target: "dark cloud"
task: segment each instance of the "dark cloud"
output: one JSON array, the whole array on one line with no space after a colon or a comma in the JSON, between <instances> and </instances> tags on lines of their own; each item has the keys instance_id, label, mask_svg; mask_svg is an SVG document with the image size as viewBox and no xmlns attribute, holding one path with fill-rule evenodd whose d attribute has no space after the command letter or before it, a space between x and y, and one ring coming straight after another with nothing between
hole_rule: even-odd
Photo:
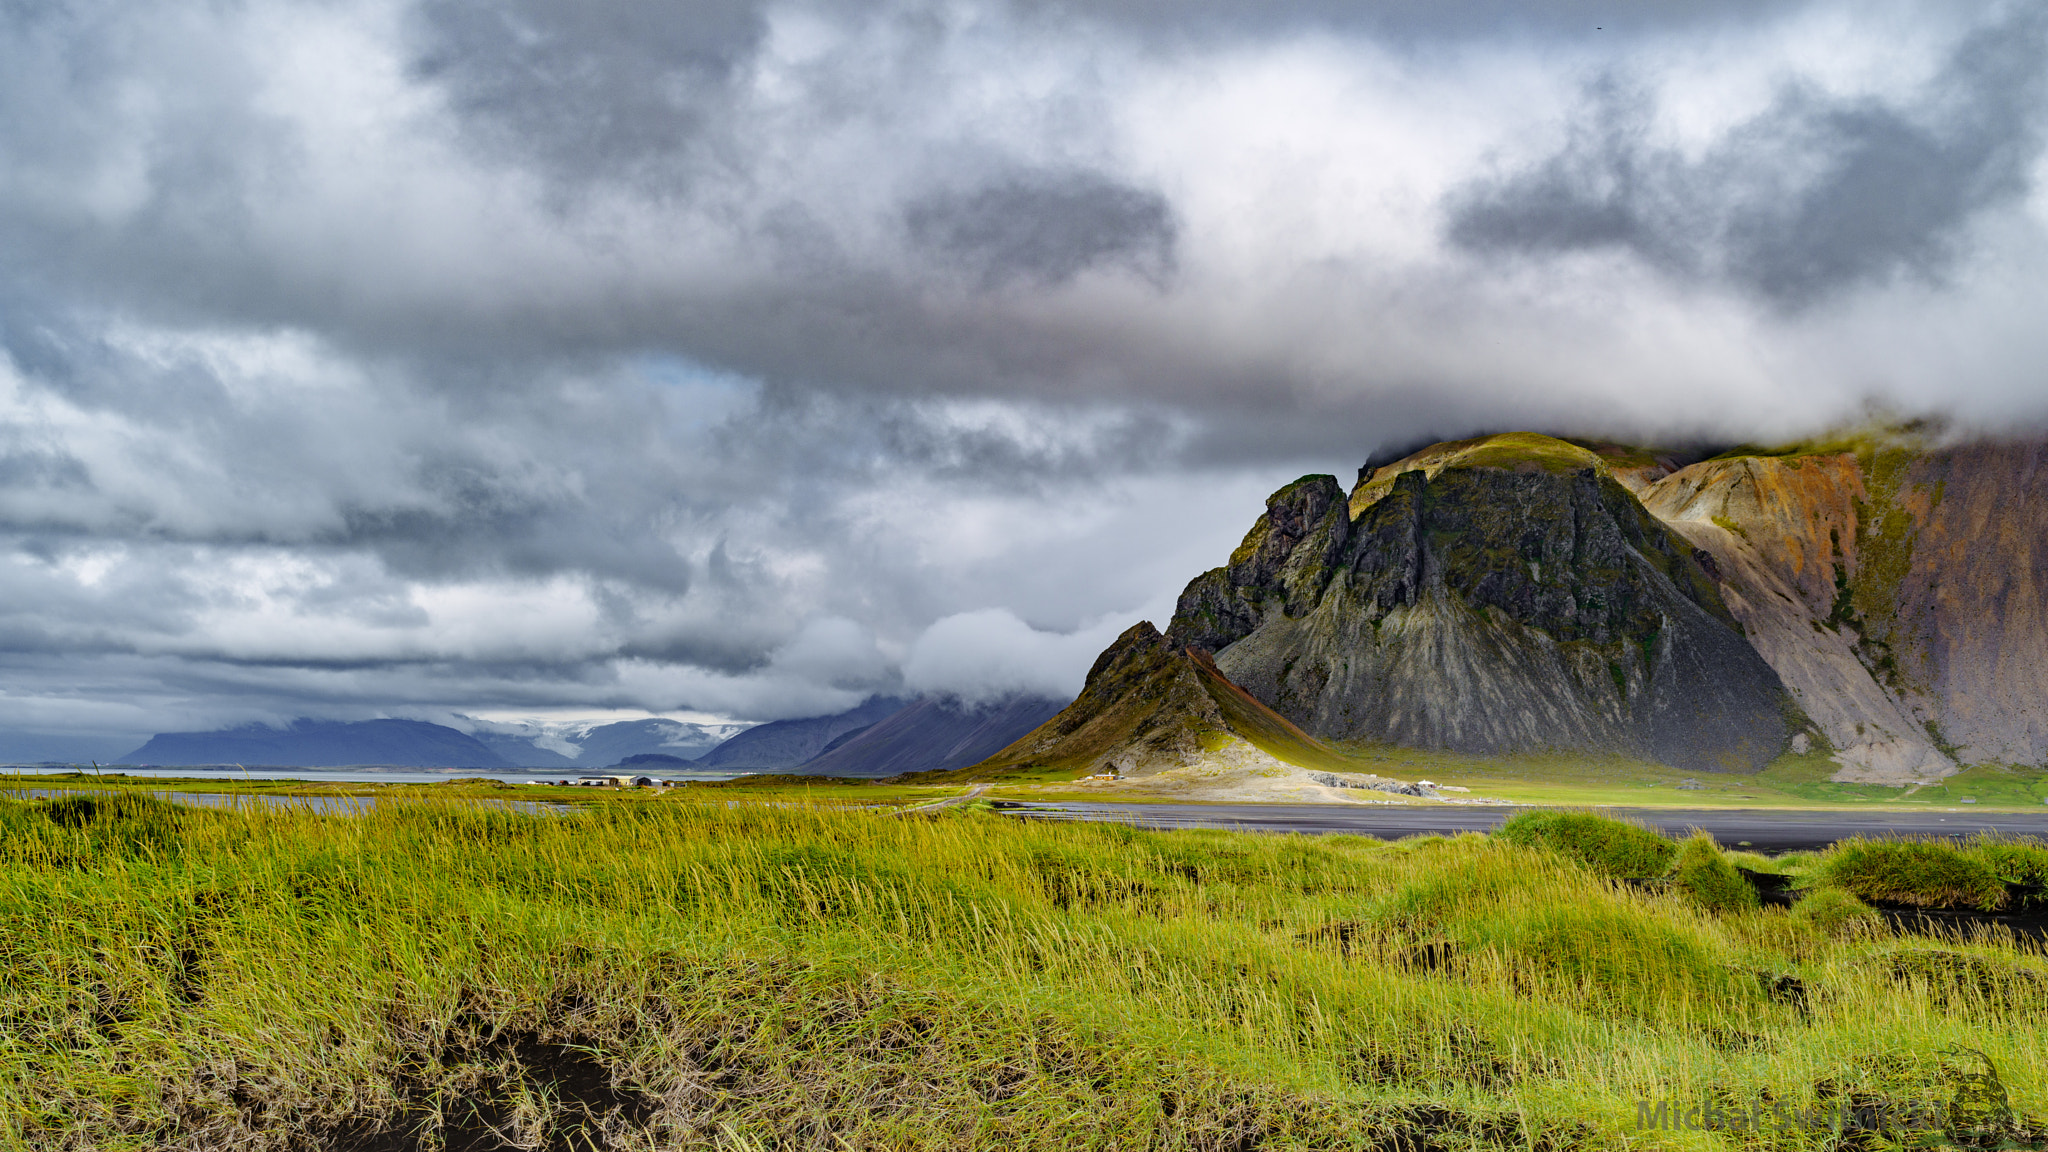
<instances>
[{"instance_id":1,"label":"dark cloud","mask_svg":"<svg viewBox=\"0 0 2048 1152\"><path fill-rule=\"evenodd\" d=\"M1163 283L1173 270L1178 229L1170 204L1161 195L1085 171L1039 171L1014 174L966 192L935 192L907 206L903 217L912 242L929 253L965 268L986 287L1022 282L1041 287L1059 287L1085 271L1106 266L1123 267L1156 284Z\"/></svg>"},{"instance_id":2,"label":"dark cloud","mask_svg":"<svg viewBox=\"0 0 2048 1152\"><path fill-rule=\"evenodd\" d=\"M1776 303L1797 307L1905 272L1928 280L1942 276L1957 256L1964 230L1981 211L2022 198L2042 142L2038 122L2048 50L2048 19L2031 9L1966 36L1936 78L1910 101L1831 97L1802 82L1788 83L1768 110L1731 130L1699 160L1654 143L1653 95L1610 77L1594 85L1565 149L1528 170L1476 184L1453 195L1448 234L1453 243L1476 253L1552 254L1605 248L1629 251L1658 267L1688 276L1718 276Z\"/></svg>"},{"instance_id":3,"label":"dark cloud","mask_svg":"<svg viewBox=\"0 0 2048 1152\"><path fill-rule=\"evenodd\" d=\"M681 161L709 127L720 126L731 86L755 54L765 31L763 5L753 0L695 0L685 7L645 0L428 0L417 8L419 46L413 66L419 78L444 90L482 144L510 155L538 160L558 176L580 184L595 176L624 176L656 181L677 179Z\"/></svg>"},{"instance_id":4,"label":"dark cloud","mask_svg":"<svg viewBox=\"0 0 2048 1152\"><path fill-rule=\"evenodd\" d=\"M1616 35L1749 20L1783 6L1766 0L1645 0L1619 5L1600 0L1550 0L1544 4L1512 0L1382 0L1367 5L1340 0L1277 0L1253 5L1236 0L1114 0L1080 3L1070 0L1022 0L1023 10L1094 22L1105 22L1165 35L1240 36L1282 28L1414 38L1445 39L1499 38L1505 36L1589 36L1599 32Z\"/></svg>"}]
</instances>

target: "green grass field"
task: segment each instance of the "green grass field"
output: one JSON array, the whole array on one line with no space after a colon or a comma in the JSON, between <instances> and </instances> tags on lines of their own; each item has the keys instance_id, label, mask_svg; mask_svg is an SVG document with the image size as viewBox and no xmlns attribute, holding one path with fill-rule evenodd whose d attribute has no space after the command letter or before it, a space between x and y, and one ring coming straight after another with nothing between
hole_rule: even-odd
<instances>
[{"instance_id":1,"label":"green grass field","mask_svg":"<svg viewBox=\"0 0 2048 1152\"><path fill-rule=\"evenodd\" d=\"M182 810L140 795L0 803L0 1141L31 1148L1386 1148L1874 1148L1888 1146L1822 1123L1846 1102L1866 1108L1964 1099L1964 1143L2033 1140L2026 1117L2048 1113L2048 964L2009 941L1892 937L1853 893L1986 899L1985 869L2014 880L2048 869L2043 851L1993 843L1899 860L1867 847L1773 861L1688 844L1666 878L1612 880L1661 866L1668 854L1553 819L1521 836L1381 841L1027 823L970 811L908 817L809 805L793 792L708 791L534 816L476 803L392 800L354 817L267 808ZM1637 1131L1639 1100L1680 1108L1783 1103L1818 1125L1757 1132ZM1731 865L1785 869L1814 894L1791 911L1726 903ZM1994 1069L2010 1114L1975 1106Z\"/></svg>"},{"instance_id":2,"label":"green grass field","mask_svg":"<svg viewBox=\"0 0 2048 1152\"><path fill-rule=\"evenodd\" d=\"M1603 761L1566 757L1506 757L1490 760L1450 757L1434 767L1439 782L1462 784L1515 803L1657 807L1785 807L1818 808L1921 807L2043 810L2048 797L2048 772L2035 768L1980 766L1968 768L1935 785L1901 787L1835 783L1827 779L1838 767L1824 755L1785 756L1755 775L1683 773L1663 766L1623 760ZM1432 754L1399 750L1399 758L1414 761ZM1698 788L1680 788L1689 780Z\"/></svg>"}]
</instances>

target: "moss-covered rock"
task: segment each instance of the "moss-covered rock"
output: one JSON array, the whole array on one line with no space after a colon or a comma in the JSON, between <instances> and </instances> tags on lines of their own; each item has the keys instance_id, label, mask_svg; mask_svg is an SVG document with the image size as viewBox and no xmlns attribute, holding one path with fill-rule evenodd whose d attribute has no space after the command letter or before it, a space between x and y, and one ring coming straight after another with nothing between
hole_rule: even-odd
<instances>
[{"instance_id":1,"label":"moss-covered rock","mask_svg":"<svg viewBox=\"0 0 2048 1152\"><path fill-rule=\"evenodd\" d=\"M1148 620L1125 631L1093 664L1081 694L1064 710L982 764L982 768L1035 764L1087 770L1111 769L1125 772L1162 763L1175 763L1199 754L1206 736L1227 731L1227 723L1184 653L1169 643Z\"/></svg>"}]
</instances>

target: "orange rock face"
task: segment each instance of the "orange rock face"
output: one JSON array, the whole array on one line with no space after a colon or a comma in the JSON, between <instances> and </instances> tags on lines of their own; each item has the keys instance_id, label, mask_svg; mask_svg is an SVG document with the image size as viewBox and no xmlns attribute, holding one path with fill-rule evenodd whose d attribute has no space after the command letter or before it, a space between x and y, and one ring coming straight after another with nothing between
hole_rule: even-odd
<instances>
[{"instance_id":1,"label":"orange rock face","mask_svg":"<svg viewBox=\"0 0 2048 1152\"><path fill-rule=\"evenodd\" d=\"M1859 509L1867 497L1855 457L1843 454L1803 457L1751 457L1696 463L1654 483L1642 497L1647 508L1665 521L1706 521L1737 533L1792 587L1815 615L1826 617L1835 597L1833 562L1838 556L1854 571Z\"/></svg>"},{"instance_id":2,"label":"orange rock face","mask_svg":"<svg viewBox=\"0 0 2048 1152\"><path fill-rule=\"evenodd\" d=\"M1716 557L1731 612L1836 749L1841 779L1895 782L1938 777L1963 764L2048 762L2048 444L2039 441L1936 447L1876 438L1847 452L1707 460L1651 484L1642 497L1649 510Z\"/></svg>"}]
</instances>

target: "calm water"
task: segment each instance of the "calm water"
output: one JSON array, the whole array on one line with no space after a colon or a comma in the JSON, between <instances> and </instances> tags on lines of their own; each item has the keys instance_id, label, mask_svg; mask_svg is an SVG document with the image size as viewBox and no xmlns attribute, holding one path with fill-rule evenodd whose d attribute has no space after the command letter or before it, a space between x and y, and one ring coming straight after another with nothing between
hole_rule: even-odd
<instances>
[{"instance_id":1,"label":"calm water","mask_svg":"<svg viewBox=\"0 0 2048 1152\"><path fill-rule=\"evenodd\" d=\"M232 766L177 766L169 767L130 767L99 773L107 778L151 778L296 780L310 783L331 782L431 783L460 779L488 778L513 783L572 780L588 772L594 775L603 770L560 769L542 770L431 769L359 767L337 768L276 767L243 769ZM614 774L648 775L667 780L715 781L731 779L740 773L714 770L695 771L687 770L646 772L623 769ZM28 776L70 773L94 774L90 766L9 766L3 774Z\"/></svg>"},{"instance_id":2,"label":"calm water","mask_svg":"<svg viewBox=\"0 0 2048 1152\"><path fill-rule=\"evenodd\" d=\"M287 796L254 794L206 793L165 790L146 793L171 802L196 806L226 808L253 804L274 807L289 807L322 814L356 815L377 807L378 797ZM115 795L115 790L37 788L0 784L0 794L15 800L51 799L77 795ZM574 810L569 805L547 802L491 798L464 799L462 802L500 806L517 811L542 814L562 813Z\"/></svg>"}]
</instances>

